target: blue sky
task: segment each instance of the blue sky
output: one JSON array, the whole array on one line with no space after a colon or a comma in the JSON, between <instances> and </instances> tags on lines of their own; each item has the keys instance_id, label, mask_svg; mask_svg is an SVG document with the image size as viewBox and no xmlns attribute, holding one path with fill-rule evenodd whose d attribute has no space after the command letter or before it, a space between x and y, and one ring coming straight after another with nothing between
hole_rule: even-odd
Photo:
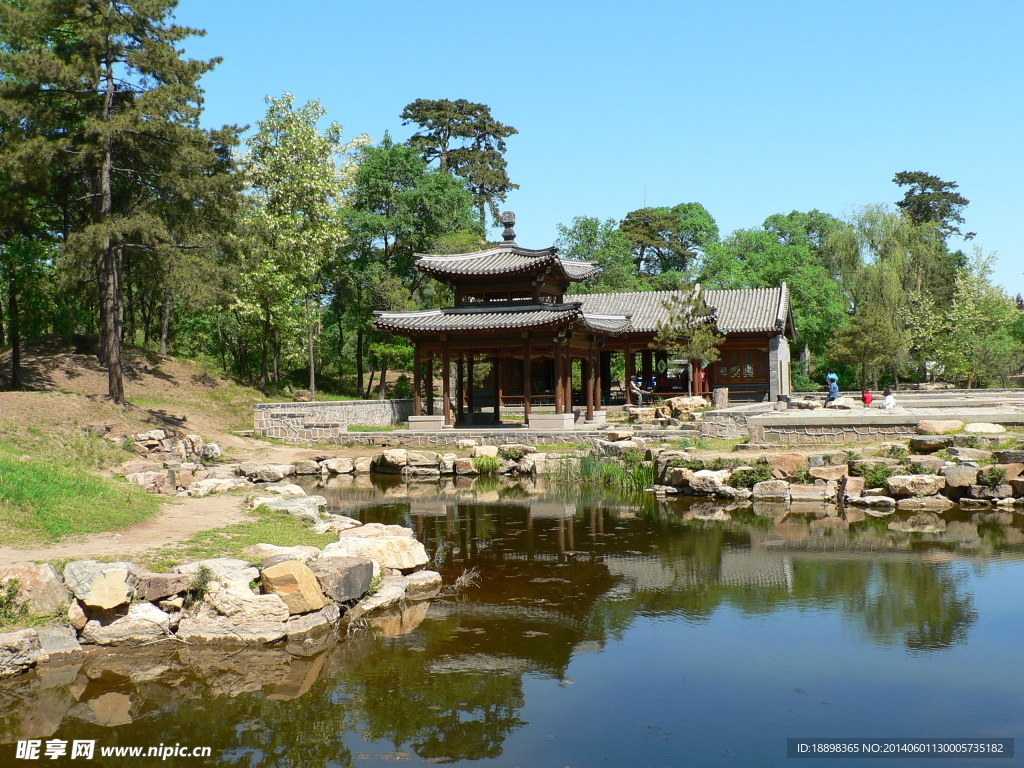
<instances>
[{"instance_id":1,"label":"blue sky","mask_svg":"<svg viewBox=\"0 0 1024 768\"><path fill-rule=\"evenodd\" d=\"M360 3L307 0L182 0L177 22L207 30L207 37L186 43L190 56L225 58L203 81L207 94L206 124L254 124L265 112L264 96L292 91L300 102L317 97L350 136L367 133L376 141L387 131L402 141L413 132L397 116L415 98L462 98L488 104L495 118L520 130L508 140L509 175L520 186L503 207L517 212L519 243L542 248L556 240L556 226L582 214L620 219L632 209L699 201L713 214L723 234L758 225L770 214L816 208L842 217L865 203L893 203L903 195L891 180L897 170L922 170L956 182L969 200L966 229L979 233L971 244L999 254L994 278L1012 294L1024 293L1024 246L1021 241L1024 117L1024 2L876 2L562 2L472 3L455 1Z\"/></svg>"}]
</instances>

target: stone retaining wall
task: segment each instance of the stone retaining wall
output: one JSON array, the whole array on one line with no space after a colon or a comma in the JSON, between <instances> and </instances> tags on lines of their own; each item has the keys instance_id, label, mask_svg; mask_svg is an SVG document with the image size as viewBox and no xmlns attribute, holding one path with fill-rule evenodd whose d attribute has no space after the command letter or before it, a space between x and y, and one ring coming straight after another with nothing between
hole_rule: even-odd
<instances>
[{"instance_id":1,"label":"stone retaining wall","mask_svg":"<svg viewBox=\"0 0 1024 768\"><path fill-rule=\"evenodd\" d=\"M593 444L596 440L608 440L608 432L595 430L555 431L534 431L515 429L501 429L492 431L459 429L428 433L400 431L385 433L342 432L336 436L321 441L326 443L364 445L372 447L447 448L457 447L457 441L469 438L481 445L500 445L518 444L534 446L554 446L584 443ZM700 436L698 429L637 430L637 437L667 441L682 439L694 439ZM622 425L622 429L629 430L631 425Z\"/></svg>"},{"instance_id":2,"label":"stone retaining wall","mask_svg":"<svg viewBox=\"0 0 1024 768\"><path fill-rule=\"evenodd\" d=\"M817 424L797 425L775 425L753 426L751 430L751 443L804 444L841 444L851 442L886 442L915 435L916 420L914 425L888 425L872 424L850 425Z\"/></svg>"},{"instance_id":3,"label":"stone retaining wall","mask_svg":"<svg viewBox=\"0 0 1024 768\"><path fill-rule=\"evenodd\" d=\"M413 411L413 399L393 399L389 400L376 400L284 403L259 403L254 406L254 430L263 436L301 442L327 441L342 434L348 434L346 430L349 425L388 427L407 421Z\"/></svg>"}]
</instances>

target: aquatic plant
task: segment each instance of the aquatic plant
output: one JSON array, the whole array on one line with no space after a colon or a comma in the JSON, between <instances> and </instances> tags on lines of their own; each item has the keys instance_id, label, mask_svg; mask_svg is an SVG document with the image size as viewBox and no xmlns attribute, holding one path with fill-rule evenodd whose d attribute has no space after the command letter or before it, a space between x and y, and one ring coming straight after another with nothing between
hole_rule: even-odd
<instances>
[{"instance_id":1,"label":"aquatic plant","mask_svg":"<svg viewBox=\"0 0 1024 768\"><path fill-rule=\"evenodd\" d=\"M485 456L478 456L473 458L473 462L474 468L479 475L494 475L498 473L500 469L500 461L497 457Z\"/></svg>"}]
</instances>

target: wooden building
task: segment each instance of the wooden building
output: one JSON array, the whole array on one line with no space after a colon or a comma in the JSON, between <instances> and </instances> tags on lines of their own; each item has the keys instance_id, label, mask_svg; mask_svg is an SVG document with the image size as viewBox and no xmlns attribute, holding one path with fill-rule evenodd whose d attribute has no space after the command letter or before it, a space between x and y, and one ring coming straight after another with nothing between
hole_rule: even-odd
<instances>
[{"instance_id":1,"label":"wooden building","mask_svg":"<svg viewBox=\"0 0 1024 768\"><path fill-rule=\"evenodd\" d=\"M774 400L790 392L789 342L794 332L787 287L702 292L718 328L725 336L720 361L705 367L698 361L672 361L652 346L659 326L668 315L664 304L673 292L567 294L571 284L598 274L598 263L560 258L557 247L531 251L515 244L514 215L505 213L504 244L484 251L454 255L416 255L416 269L452 287L456 299L454 307L408 312L375 312L374 326L412 340L415 352L414 379L415 411L409 426L427 429L481 422L480 409L489 408L484 419L500 424L502 407L522 407L527 425L536 429L571 429L575 420L574 405L580 408L586 424L603 422L602 404L618 399L633 403L628 381L635 374L643 387L661 397L689 393L709 394L714 387L729 387L731 400ZM436 374L455 364L454 394L450 375L441 375L441 413L435 414L433 384ZM623 377L612 379L613 355L624 356ZM479 380L480 363L489 363L486 379Z\"/></svg>"}]
</instances>

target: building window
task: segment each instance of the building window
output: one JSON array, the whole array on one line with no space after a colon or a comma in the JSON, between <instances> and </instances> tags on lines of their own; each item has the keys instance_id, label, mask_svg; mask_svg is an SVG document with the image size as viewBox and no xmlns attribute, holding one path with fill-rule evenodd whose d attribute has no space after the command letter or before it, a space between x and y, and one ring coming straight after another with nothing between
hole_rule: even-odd
<instances>
[{"instance_id":1,"label":"building window","mask_svg":"<svg viewBox=\"0 0 1024 768\"><path fill-rule=\"evenodd\" d=\"M763 381L768 379L768 350L754 349L732 349L723 351L717 365L717 379L722 382L735 381Z\"/></svg>"}]
</instances>

